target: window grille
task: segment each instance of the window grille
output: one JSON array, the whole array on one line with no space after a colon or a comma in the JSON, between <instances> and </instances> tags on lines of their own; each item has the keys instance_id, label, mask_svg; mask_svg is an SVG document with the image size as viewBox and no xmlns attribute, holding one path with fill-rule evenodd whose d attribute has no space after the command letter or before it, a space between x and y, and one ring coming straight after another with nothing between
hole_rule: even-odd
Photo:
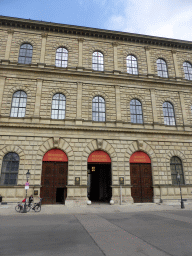
<instances>
[{"instance_id":1,"label":"window grille","mask_svg":"<svg viewBox=\"0 0 192 256\"><path fill-rule=\"evenodd\" d=\"M0 184L3 185L16 185L18 173L19 165L19 158L18 154L14 153L15 152L12 152L8 153L4 156L2 166L1 173Z\"/></svg>"},{"instance_id":2,"label":"window grille","mask_svg":"<svg viewBox=\"0 0 192 256\"><path fill-rule=\"evenodd\" d=\"M33 48L31 44L25 43L26 44L22 44L20 48L19 55L18 63L25 64L31 64L32 60L32 58Z\"/></svg>"},{"instance_id":3,"label":"window grille","mask_svg":"<svg viewBox=\"0 0 192 256\"><path fill-rule=\"evenodd\" d=\"M56 67L62 67L66 68L68 64L68 50L62 47L61 47L57 49L56 54L56 58L55 63Z\"/></svg>"},{"instance_id":4,"label":"window grille","mask_svg":"<svg viewBox=\"0 0 192 256\"><path fill-rule=\"evenodd\" d=\"M105 120L105 101L102 97L98 96L97 96L93 98L92 105L92 120L95 121L100 121L104 122Z\"/></svg>"},{"instance_id":5,"label":"window grille","mask_svg":"<svg viewBox=\"0 0 192 256\"><path fill-rule=\"evenodd\" d=\"M157 68L158 76L168 78L168 73L167 66L166 62L162 59L158 59L156 63L157 63Z\"/></svg>"},{"instance_id":6,"label":"window grille","mask_svg":"<svg viewBox=\"0 0 192 256\"><path fill-rule=\"evenodd\" d=\"M18 91L14 93L12 99L11 111L10 116L13 117L25 117L26 108L27 98L27 94L23 91Z\"/></svg>"},{"instance_id":7,"label":"window grille","mask_svg":"<svg viewBox=\"0 0 192 256\"><path fill-rule=\"evenodd\" d=\"M58 93L54 95L52 101L52 105L51 118L54 119L63 119L65 118L65 114L66 100L65 96L62 94Z\"/></svg>"},{"instance_id":8,"label":"window grille","mask_svg":"<svg viewBox=\"0 0 192 256\"><path fill-rule=\"evenodd\" d=\"M138 66L136 57L132 55L128 55L126 59L127 67L127 73L131 74L138 75Z\"/></svg>"},{"instance_id":9,"label":"window grille","mask_svg":"<svg viewBox=\"0 0 192 256\"><path fill-rule=\"evenodd\" d=\"M104 71L104 65L103 54L100 52L95 51L93 54L92 59L92 66L93 70L100 71Z\"/></svg>"},{"instance_id":10,"label":"window grille","mask_svg":"<svg viewBox=\"0 0 192 256\"><path fill-rule=\"evenodd\" d=\"M165 102L163 103L163 107L164 123L166 125L175 125L175 117L173 105L169 102Z\"/></svg>"},{"instance_id":11,"label":"window grille","mask_svg":"<svg viewBox=\"0 0 192 256\"><path fill-rule=\"evenodd\" d=\"M131 119L131 123L137 123L142 124L143 122L142 106L141 102L140 101L136 99L132 99L130 102L130 107Z\"/></svg>"}]
</instances>

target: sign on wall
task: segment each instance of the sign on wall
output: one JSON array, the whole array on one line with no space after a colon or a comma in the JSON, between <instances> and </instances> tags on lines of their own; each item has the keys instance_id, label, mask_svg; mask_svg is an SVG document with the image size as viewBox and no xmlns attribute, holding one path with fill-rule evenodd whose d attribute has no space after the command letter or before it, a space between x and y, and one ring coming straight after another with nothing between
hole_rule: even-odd
<instances>
[{"instance_id":1,"label":"sign on wall","mask_svg":"<svg viewBox=\"0 0 192 256\"><path fill-rule=\"evenodd\" d=\"M111 163L111 160L109 156L106 152L99 150L97 150L93 152L89 155L88 159L88 163Z\"/></svg>"},{"instance_id":2,"label":"sign on wall","mask_svg":"<svg viewBox=\"0 0 192 256\"><path fill-rule=\"evenodd\" d=\"M62 150L58 149L53 149L49 151L44 155L43 160L44 161L62 162L68 162L68 160L67 156Z\"/></svg>"},{"instance_id":3,"label":"sign on wall","mask_svg":"<svg viewBox=\"0 0 192 256\"><path fill-rule=\"evenodd\" d=\"M141 151L136 151L138 152L133 153L130 158L130 163L151 163L151 161L148 155L145 153Z\"/></svg>"}]
</instances>

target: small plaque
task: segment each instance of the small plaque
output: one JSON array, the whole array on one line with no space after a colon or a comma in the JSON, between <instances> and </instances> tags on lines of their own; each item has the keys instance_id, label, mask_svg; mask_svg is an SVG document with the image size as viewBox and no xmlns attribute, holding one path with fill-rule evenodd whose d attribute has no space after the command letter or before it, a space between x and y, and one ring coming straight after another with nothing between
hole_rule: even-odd
<instances>
[{"instance_id":1,"label":"small plaque","mask_svg":"<svg viewBox=\"0 0 192 256\"><path fill-rule=\"evenodd\" d=\"M92 172L96 171L95 170L95 167L93 165L92 167Z\"/></svg>"},{"instance_id":2,"label":"small plaque","mask_svg":"<svg viewBox=\"0 0 192 256\"><path fill-rule=\"evenodd\" d=\"M119 181L120 185L124 185L124 177L119 177Z\"/></svg>"},{"instance_id":3,"label":"small plaque","mask_svg":"<svg viewBox=\"0 0 192 256\"><path fill-rule=\"evenodd\" d=\"M38 190L34 190L34 195L38 195Z\"/></svg>"},{"instance_id":4,"label":"small plaque","mask_svg":"<svg viewBox=\"0 0 192 256\"><path fill-rule=\"evenodd\" d=\"M78 185L76 186L80 185L80 177L75 177L75 185Z\"/></svg>"}]
</instances>

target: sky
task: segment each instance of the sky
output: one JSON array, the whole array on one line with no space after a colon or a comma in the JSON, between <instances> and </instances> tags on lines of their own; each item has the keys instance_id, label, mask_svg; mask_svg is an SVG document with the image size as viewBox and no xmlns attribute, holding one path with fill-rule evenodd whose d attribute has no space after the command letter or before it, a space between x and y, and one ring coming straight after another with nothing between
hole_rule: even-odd
<instances>
[{"instance_id":1,"label":"sky","mask_svg":"<svg viewBox=\"0 0 192 256\"><path fill-rule=\"evenodd\" d=\"M170 38L192 41L192 0L31 0L0 0L0 15L20 18L44 21L65 24L89 27L112 30L141 34Z\"/></svg>"}]
</instances>

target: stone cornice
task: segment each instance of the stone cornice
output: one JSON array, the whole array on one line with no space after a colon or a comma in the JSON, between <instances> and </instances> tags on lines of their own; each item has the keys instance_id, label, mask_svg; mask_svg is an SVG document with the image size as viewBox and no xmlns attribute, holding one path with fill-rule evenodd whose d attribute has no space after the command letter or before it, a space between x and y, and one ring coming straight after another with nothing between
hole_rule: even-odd
<instances>
[{"instance_id":1,"label":"stone cornice","mask_svg":"<svg viewBox=\"0 0 192 256\"><path fill-rule=\"evenodd\" d=\"M24 65L16 63L10 63L2 64L0 59L0 69L3 71L8 71L12 70L14 72L18 71L26 74L26 72L34 73L34 71L37 76L41 74L41 79L46 80L53 80L53 78L48 76L53 75L55 80L60 80L56 75L62 76L63 78L68 75L72 78L72 77L76 77L76 79L80 79L86 82L89 79L96 78L96 79L104 82L112 80L113 82L116 81L120 81L124 82L129 81L147 83L154 83L162 85L162 84L167 85L181 86L183 92L183 86L191 88L192 86L192 81L184 79L177 80L176 78L162 78L158 76L149 77L144 75L132 75L125 72L120 72L116 74L112 71L102 71L102 72L84 68L80 71L74 67L62 68L58 68L54 66L47 66L46 64L44 68L38 68L38 64ZM3 73L2 76L8 76ZM177 90L179 91L179 87ZM0 75L1 77L1 72Z\"/></svg>"},{"instance_id":2,"label":"stone cornice","mask_svg":"<svg viewBox=\"0 0 192 256\"><path fill-rule=\"evenodd\" d=\"M154 125L150 125L151 129L150 128L146 128L143 126L139 127L141 128L135 127L118 127L104 126L92 126L84 124L85 125L65 124L48 124L41 122L43 123L29 123L24 121L28 120L32 118L20 118L24 120L22 121L24 122L17 122L17 117L15 122L4 122L2 116L0 123L1 130L3 128L11 129L14 128L15 133L17 129L27 129L25 130L31 129L52 130L79 131L96 132L103 133L108 132L106 133L111 133L116 132L114 133L143 134L141 135L146 134L154 136L163 135L179 136L183 136L187 137L192 135L192 131L191 127L189 127L190 131L178 130L176 130L177 126L164 129L156 129L151 127ZM165 127L164 125L160 125L160 126ZM71 120L72 123L75 120ZM175 128L174 130L170 128ZM109 123L111 122L107 122L105 123Z\"/></svg>"},{"instance_id":3,"label":"stone cornice","mask_svg":"<svg viewBox=\"0 0 192 256\"><path fill-rule=\"evenodd\" d=\"M0 16L0 26L11 28L17 28L35 30L41 32L52 33L50 32L65 34L78 36L86 38L87 37L93 37L99 39L99 38L104 39L115 41L124 42L129 42L152 46L156 46L174 48L192 50L192 43L189 41L179 40L160 37L149 36L147 35L137 34L122 32L107 30L78 26L55 23L25 19L16 18L4 16Z\"/></svg>"}]
</instances>

